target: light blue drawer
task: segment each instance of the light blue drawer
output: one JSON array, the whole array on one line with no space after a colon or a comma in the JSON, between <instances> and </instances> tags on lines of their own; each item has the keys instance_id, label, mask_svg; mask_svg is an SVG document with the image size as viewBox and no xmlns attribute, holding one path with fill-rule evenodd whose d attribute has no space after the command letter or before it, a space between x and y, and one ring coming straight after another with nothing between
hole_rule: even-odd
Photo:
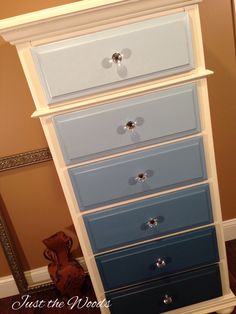
<instances>
[{"instance_id":1,"label":"light blue drawer","mask_svg":"<svg viewBox=\"0 0 236 314\"><path fill-rule=\"evenodd\" d=\"M124 86L138 82L175 74L193 69L194 67L191 33L191 28L188 14L185 12L178 13L151 19L127 25L109 29L91 34L31 48L32 55L44 90L47 101L49 104L97 92Z\"/></svg>"},{"instance_id":2,"label":"light blue drawer","mask_svg":"<svg viewBox=\"0 0 236 314\"><path fill-rule=\"evenodd\" d=\"M109 154L140 147L146 144L152 144L198 132L200 128L198 109L197 88L195 83L185 85L145 95L126 100L62 115L57 116L53 118L55 128L66 164L76 163L80 161L103 156Z\"/></svg>"},{"instance_id":3,"label":"light blue drawer","mask_svg":"<svg viewBox=\"0 0 236 314\"><path fill-rule=\"evenodd\" d=\"M168 144L158 147L98 162L91 164L76 167L68 170L80 210L85 210L117 202L167 189L200 181L207 178L205 165L202 139L198 137L193 139L182 141L172 144Z\"/></svg>"},{"instance_id":4,"label":"light blue drawer","mask_svg":"<svg viewBox=\"0 0 236 314\"><path fill-rule=\"evenodd\" d=\"M185 234L163 239L114 252L95 257L96 261L105 290L110 290L141 282L169 275L182 271L206 265L217 262L219 258L218 253L216 237L214 227L200 230Z\"/></svg>"},{"instance_id":5,"label":"light blue drawer","mask_svg":"<svg viewBox=\"0 0 236 314\"><path fill-rule=\"evenodd\" d=\"M93 251L96 253L121 246L157 237L165 234L172 233L182 230L192 228L201 225L212 223L212 215L210 195L207 184L196 187L141 201L118 207L84 215L83 217L90 240Z\"/></svg>"},{"instance_id":6,"label":"light blue drawer","mask_svg":"<svg viewBox=\"0 0 236 314\"><path fill-rule=\"evenodd\" d=\"M163 279L131 288L105 294L110 302L111 307L110 308L111 314L155 314L167 312L179 308L208 300L222 296L222 292L219 265L214 265L212 266L178 275L171 278Z\"/></svg>"}]
</instances>

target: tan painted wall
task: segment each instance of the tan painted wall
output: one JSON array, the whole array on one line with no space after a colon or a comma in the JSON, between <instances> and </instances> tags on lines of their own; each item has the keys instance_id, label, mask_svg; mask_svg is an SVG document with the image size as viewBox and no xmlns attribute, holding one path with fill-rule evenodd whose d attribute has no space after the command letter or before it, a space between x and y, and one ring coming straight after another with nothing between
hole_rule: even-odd
<instances>
[{"instance_id":1,"label":"tan painted wall","mask_svg":"<svg viewBox=\"0 0 236 314\"><path fill-rule=\"evenodd\" d=\"M44 245L42 244L42 240L60 230L64 230L68 234L73 237L74 241L73 249L78 257L81 255L70 216L54 166L52 161L36 165L0 173L0 190L4 202L8 210L9 217L16 233L16 240L23 264L25 270L31 269L46 265L47 263L43 256ZM0 156L5 156L35 149L46 147L47 144L38 119L31 119L30 116L35 109L17 54L14 47L0 39L0 135ZM74 1L56 0L43 0L39 1L25 0L9 0L8 2L0 1L0 19L52 6L70 3ZM2 252L0 249L0 277L10 273Z\"/></svg>"},{"instance_id":2,"label":"tan painted wall","mask_svg":"<svg viewBox=\"0 0 236 314\"><path fill-rule=\"evenodd\" d=\"M236 176L234 162L236 158L235 141L236 85L236 67L231 4L231 0L204 0L200 7L207 67L215 71L215 75L209 79L209 89L216 154L223 214L224 219L235 218L236 201L234 197L234 189ZM8 211L9 216L16 232L16 236L19 241L21 256L25 269L29 269L47 265L42 255L44 247L41 240L59 230L64 230L75 238L74 232L63 194L52 161L42 164L5 172L0 174L0 190ZM0 40L0 93L1 97L0 116L0 132L1 136L0 157L29 150L45 147L46 143L42 130L38 121L29 117L34 110L34 106L14 47ZM56 5L65 4L73 2L64 0L43 0L39 1L25 0L10 0L0 2L0 19ZM0 250L0 276L10 273ZM76 241L74 246L79 256L78 245Z\"/></svg>"},{"instance_id":3,"label":"tan painted wall","mask_svg":"<svg viewBox=\"0 0 236 314\"><path fill-rule=\"evenodd\" d=\"M213 131L219 184L223 217L224 220L236 218L236 200L235 196L236 180L236 86L236 57L232 4L232 0L205 0L200 5L200 10L206 62L206 66L210 69L214 71L214 75L209 78L208 82Z\"/></svg>"}]
</instances>

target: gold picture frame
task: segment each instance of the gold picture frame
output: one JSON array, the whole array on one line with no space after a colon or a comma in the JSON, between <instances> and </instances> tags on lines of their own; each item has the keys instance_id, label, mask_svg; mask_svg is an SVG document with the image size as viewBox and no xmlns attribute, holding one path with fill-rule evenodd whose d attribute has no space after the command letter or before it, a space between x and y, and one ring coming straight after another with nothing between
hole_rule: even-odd
<instances>
[{"instance_id":1,"label":"gold picture frame","mask_svg":"<svg viewBox=\"0 0 236 314\"><path fill-rule=\"evenodd\" d=\"M11 221L7 221L7 209L0 194L0 242L2 246L4 254L8 263L10 269L15 282L20 294L38 292L54 288L55 287L53 283L48 283L36 285L29 285L25 276L21 261L12 235L9 226ZM48 148L44 148L42 149L36 150L22 153L10 156L0 158L0 172L26 166L51 160L52 158L51 154Z\"/></svg>"},{"instance_id":2,"label":"gold picture frame","mask_svg":"<svg viewBox=\"0 0 236 314\"><path fill-rule=\"evenodd\" d=\"M37 150L29 151L9 156L4 157L0 157L0 172L14 169L27 166L52 160L52 157L50 151L48 147L44 148L38 149Z\"/></svg>"},{"instance_id":3,"label":"gold picture frame","mask_svg":"<svg viewBox=\"0 0 236 314\"><path fill-rule=\"evenodd\" d=\"M34 285L30 286L28 283L23 270L22 264L19 257L17 250L5 218L3 214L6 209L2 198L0 194L0 241L7 261L13 277L20 294L38 292L47 290L55 288L53 283L47 283L38 285Z\"/></svg>"}]
</instances>

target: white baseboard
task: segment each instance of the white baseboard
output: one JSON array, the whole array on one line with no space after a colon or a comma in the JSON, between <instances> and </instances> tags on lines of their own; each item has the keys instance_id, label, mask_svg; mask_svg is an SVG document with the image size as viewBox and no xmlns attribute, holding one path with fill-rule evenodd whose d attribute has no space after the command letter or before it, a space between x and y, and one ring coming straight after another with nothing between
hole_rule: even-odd
<instances>
[{"instance_id":1,"label":"white baseboard","mask_svg":"<svg viewBox=\"0 0 236 314\"><path fill-rule=\"evenodd\" d=\"M46 267L42 267L28 271L24 272L28 283L31 285L46 283L51 281L48 271L46 265ZM0 298L3 298L18 294L19 293L13 278L12 276L7 276L5 277L1 277L0 280ZM223 222L223 227L224 231L225 241L229 241L235 239L236 239L236 219L232 219ZM79 262L85 270L87 270L85 262L83 257L82 257L78 259Z\"/></svg>"},{"instance_id":2,"label":"white baseboard","mask_svg":"<svg viewBox=\"0 0 236 314\"><path fill-rule=\"evenodd\" d=\"M223 225L225 241L228 241L236 239L236 218L233 219L224 221L223 220Z\"/></svg>"},{"instance_id":3,"label":"white baseboard","mask_svg":"<svg viewBox=\"0 0 236 314\"><path fill-rule=\"evenodd\" d=\"M43 267L42 267L28 271L25 272L25 276L29 285L29 286L34 285L39 285L44 283L51 282L50 276L49 275L47 266ZM15 283L13 276L9 275L10 276L0 277L0 299L3 298L19 294L19 292ZM86 272L88 270L87 269L84 258L82 257L81 257L77 259Z\"/></svg>"},{"instance_id":4,"label":"white baseboard","mask_svg":"<svg viewBox=\"0 0 236 314\"><path fill-rule=\"evenodd\" d=\"M9 275L10 276L1 277L0 280L0 299L3 298L10 297L8 296L17 295L19 293L17 287L13 278L13 276Z\"/></svg>"},{"instance_id":5,"label":"white baseboard","mask_svg":"<svg viewBox=\"0 0 236 314\"><path fill-rule=\"evenodd\" d=\"M49 275L47 266L43 266L45 267L42 267L28 271L25 272L25 276L27 281L29 285L35 285L44 283L51 282L50 275ZM83 257L79 257L81 258L77 258L78 261L85 271L87 271L87 267L85 263L85 261ZM1 293L0 296L1 298Z\"/></svg>"}]
</instances>

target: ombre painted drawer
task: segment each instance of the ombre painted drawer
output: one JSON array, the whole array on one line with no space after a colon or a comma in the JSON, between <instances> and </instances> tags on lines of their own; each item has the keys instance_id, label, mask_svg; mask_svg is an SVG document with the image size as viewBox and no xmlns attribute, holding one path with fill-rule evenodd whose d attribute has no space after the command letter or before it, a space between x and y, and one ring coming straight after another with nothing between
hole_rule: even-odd
<instances>
[{"instance_id":1,"label":"ombre painted drawer","mask_svg":"<svg viewBox=\"0 0 236 314\"><path fill-rule=\"evenodd\" d=\"M196 133L200 131L200 126L198 109L197 88L196 83L192 83L155 92L125 100L74 112L56 116L53 119L56 132L66 164L70 164L89 159L96 158L110 154L132 149Z\"/></svg>"},{"instance_id":2,"label":"ombre painted drawer","mask_svg":"<svg viewBox=\"0 0 236 314\"><path fill-rule=\"evenodd\" d=\"M86 165L79 166L68 170L80 210L87 210L96 207L105 205L164 190L201 181L207 178L204 157L202 138L197 137L192 139L182 141L172 144L168 144L138 152Z\"/></svg>"},{"instance_id":3,"label":"ombre painted drawer","mask_svg":"<svg viewBox=\"0 0 236 314\"><path fill-rule=\"evenodd\" d=\"M229 284L214 152L206 77L212 73L205 66L198 6L199 0L85 0L0 21L0 34L16 47L36 108L32 117L39 117L68 206L85 262L98 303L104 305L106 300L111 301L111 307L100 306L101 314L156 314L170 311L174 314L231 314L236 301ZM95 306L88 298L87 305Z\"/></svg>"},{"instance_id":4,"label":"ombre painted drawer","mask_svg":"<svg viewBox=\"0 0 236 314\"><path fill-rule=\"evenodd\" d=\"M216 237L214 227L186 233L182 235L178 235L143 244L98 256L95 258L104 287L106 291L119 288L153 279L173 274L178 272L216 263L219 258Z\"/></svg>"},{"instance_id":5,"label":"ombre painted drawer","mask_svg":"<svg viewBox=\"0 0 236 314\"><path fill-rule=\"evenodd\" d=\"M120 291L112 292L106 294L108 300L110 300L111 304L110 310L112 314L154 314L166 312L171 310L218 297L222 295L222 292L220 276L218 265L213 265L213 266L193 271L145 284L135 287L129 289L125 289ZM192 313L194 313L194 309L192 309Z\"/></svg>"},{"instance_id":6,"label":"ombre painted drawer","mask_svg":"<svg viewBox=\"0 0 236 314\"><path fill-rule=\"evenodd\" d=\"M208 185L204 184L199 186L176 192L166 194L166 195L148 199L122 206L116 207L93 213L86 214L83 217L92 248L94 253L102 252L108 250L133 243L153 238L183 230L212 223L213 219L212 214L210 194Z\"/></svg>"},{"instance_id":7,"label":"ombre painted drawer","mask_svg":"<svg viewBox=\"0 0 236 314\"><path fill-rule=\"evenodd\" d=\"M192 45L190 20L187 12L181 12L138 22L70 39L60 41L31 48L32 55L40 78L46 99L49 104L101 91L113 89L117 87L126 86L129 84L175 74L190 70L194 68L194 59Z\"/></svg>"}]
</instances>

